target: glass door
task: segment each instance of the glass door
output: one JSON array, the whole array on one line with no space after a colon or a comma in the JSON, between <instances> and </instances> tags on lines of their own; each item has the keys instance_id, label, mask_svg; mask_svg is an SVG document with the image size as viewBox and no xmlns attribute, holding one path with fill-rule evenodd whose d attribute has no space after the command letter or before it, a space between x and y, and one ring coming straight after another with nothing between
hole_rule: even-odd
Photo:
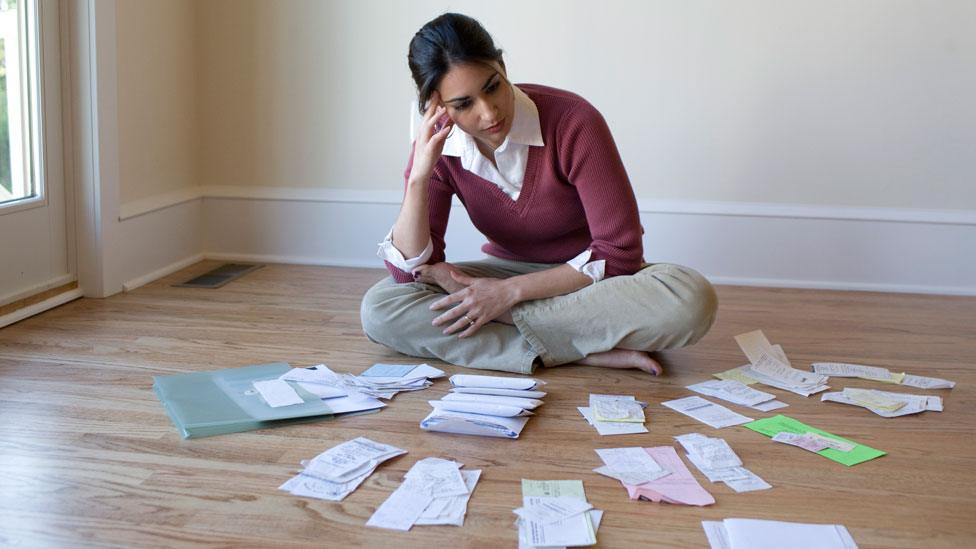
<instances>
[{"instance_id":1,"label":"glass door","mask_svg":"<svg viewBox=\"0 0 976 549\"><path fill-rule=\"evenodd\" d=\"M68 285L75 280L70 217L64 179L61 100L60 20L57 0L0 0L0 315L27 298Z\"/></svg>"}]
</instances>

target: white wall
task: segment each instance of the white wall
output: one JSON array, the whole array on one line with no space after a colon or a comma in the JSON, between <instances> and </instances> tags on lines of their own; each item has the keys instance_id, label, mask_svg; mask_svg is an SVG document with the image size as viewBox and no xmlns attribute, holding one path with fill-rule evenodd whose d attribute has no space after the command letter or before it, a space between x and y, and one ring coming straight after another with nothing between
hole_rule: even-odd
<instances>
[{"instance_id":1,"label":"white wall","mask_svg":"<svg viewBox=\"0 0 976 549\"><path fill-rule=\"evenodd\" d=\"M118 1L119 184L126 250L160 249L160 253L126 256L123 277L132 286L198 256L378 266L372 245L394 218L406 159L413 87L406 64L407 42L423 23L449 9L479 18L504 50L512 81L544 83L573 90L590 99L609 120L641 204L648 260L682 261L725 283L960 293L976 293L976 184L976 101L976 3L969 0L882 0L794 2L767 0L659 2L621 0L599 4L580 0L492 1L221 0L160 2ZM479 240L458 210L451 225L451 260L475 256ZM156 231L182 218L179 246L167 246ZM189 228L201 228L195 241Z\"/></svg>"},{"instance_id":2,"label":"white wall","mask_svg":"<svg viewBox=\"0 0 976 549\"><path fill-rule=\"evenodd\" d=\"M449 8L479 18L504 49L512 81L546 83L579 92L601 109L610 123L637 192L642 199L760 202L903 208L976 209L976 168L966 160L976 149L976 3L969 0L784 2L775 0L661 2L617 1L598 4L583 0L503 1L309 1L211 0L201 7L207 135L203 180L206 184L297 186L397 190L407 151L408 112L412 89L405 58L410 37L423 23Z\"/></svg>"},{"instance_id":3,"label":"white wall","mask_svg":"<svg viewBox=\"0 0 976 549\"><path fill-rule=\"evenodd\" d=\"M198 137L205 120L201 119L196 108L196 15L195 0L125 0L117 3L117 27L119 154L120 200L125 203L196 186Z\"/></svg>"}]
</instances>

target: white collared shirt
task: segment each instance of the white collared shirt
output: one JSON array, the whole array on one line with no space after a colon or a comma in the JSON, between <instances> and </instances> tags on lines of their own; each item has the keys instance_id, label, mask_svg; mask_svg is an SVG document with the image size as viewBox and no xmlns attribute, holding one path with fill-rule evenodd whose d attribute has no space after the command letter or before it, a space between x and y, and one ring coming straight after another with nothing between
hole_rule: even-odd
<instances>
[{"instance_id":1,"label":"white collared shirt","mask_svg":"<svg viewBox=\"0 0 976 549\"><path fill-rule=\"evenodd\" d=\"M455 126L446 141L442 152L444 156L460 157L462 168L496 185L513 200L517 200L522 189L530 146L544 146L538 110L534 102L518 87L513 85L514 109L511 129L503 142L494 152L494 164L480 152L474 137ZM433 252L433 243L429 240L425 249L418 257L408 259L392 244L392 228L384 240L379 245L378 256L404 271L411 272L428 261ZM588 248L567 263L576 270L587 275L596 283L604 278L605 260L589 262L591 252Z\"/></svg>"},{"instance_id":2,"label":"white collared shirt","mask_svg":"<svg viewBox=\"0 0 976 549\"><path fill-rule=\"evenodd\" d=\"M530 146L543 146L538 110L533 101L516 86L512 86L514 94L514 111L511 129L503 142L494 152L494 164L482 154L478 147L474 137L455 126L445 143L442 155L459 157L463 168L495 184L513 200L517 200L524 180Z\"/></svg>"}]
</instances>

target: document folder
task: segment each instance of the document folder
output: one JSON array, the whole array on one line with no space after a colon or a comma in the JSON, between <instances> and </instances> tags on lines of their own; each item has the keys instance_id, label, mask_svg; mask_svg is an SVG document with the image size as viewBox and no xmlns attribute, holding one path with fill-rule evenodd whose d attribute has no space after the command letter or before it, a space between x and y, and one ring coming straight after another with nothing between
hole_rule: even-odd
<instances>
[{"instance_id":1,"label":"document folder","mask_svg":"<svg viewBox=\"0 0 976 549\"><path fill-rule=\"evenodd\" d=\"M253 387L253 381L274 380L291 369L287 363L273 363L245 367L167 376L154 377L154 390L175 425L185 439L246 431L287 424L332 418L334 414L328 404L315 395L296 385L295 389L305 403L276 408L270 407Z\"/></svg>"}]
</instances>

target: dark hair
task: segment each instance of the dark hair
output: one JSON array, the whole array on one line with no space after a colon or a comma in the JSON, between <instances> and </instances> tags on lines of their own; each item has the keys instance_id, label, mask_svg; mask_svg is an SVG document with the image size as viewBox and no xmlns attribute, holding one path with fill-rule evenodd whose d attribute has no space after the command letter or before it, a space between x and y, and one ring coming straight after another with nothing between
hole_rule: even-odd
<instances>
[{"instance_id":1,"label":"dark hair","mask_svg":"<svg viewBox=\"0 0 976 549\"><path fill-rule=\"evenodd\" d=\"M421 113L442 79L452 65L467 63L487 63L495 61L504 67L501 49L496 48L490 35L478 21L468 16L455 13L445 13L424 25L413 37L409 46L408 63L418 91L418 106Z\"/></svg>"}]
</instances>

